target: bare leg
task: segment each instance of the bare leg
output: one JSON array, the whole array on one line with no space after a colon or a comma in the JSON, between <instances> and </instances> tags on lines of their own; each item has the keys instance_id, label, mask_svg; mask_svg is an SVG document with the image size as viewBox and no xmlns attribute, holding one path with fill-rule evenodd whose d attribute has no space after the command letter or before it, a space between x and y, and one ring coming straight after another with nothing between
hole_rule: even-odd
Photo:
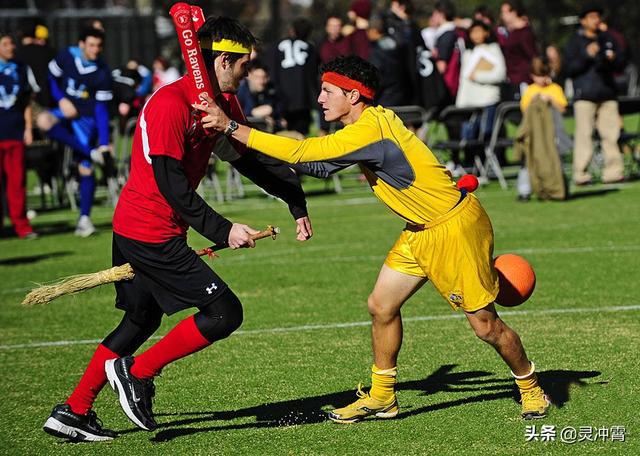
<instances>
[{"instance_id":1,"label":"bare leg","mask_svg":"<svg viewBox=\"0 0 640 456\"><path fill-rule=\"evenodd\" d=\"M518 334L509 327L501 320L496 311L494 304L490 305L475 312L465 312L468 320L477 337L493 346L515 375L522 376L530 372L531 366Z\"/></svg>"},{"instance_id":2,"label":"bare leg","mask_svg":"<svg viewBox=\"0 0 640 456\"><path fill-rule=\"evenodd\" d=\"M395 391L397 373L396 364L398 355L402 342L402 323L400 311L402 305L427 279L396 272L383 264L373 291L368 300L368 308L372 318L372 344L374 359L371 377L371 388L368 394L362 392L359 386L358 395L359 399L343 408L334 409L328 415L331 420L341 423L352 423L373 415L378 418L392 418L398 415L398 404Z\"/></svg>"},{"instance_id":3,"label":"bare leg","mask_svg":"<svg viewBox=\"0 0 640 456\"><path fill-rule=\"evenodd\" d=\"M372 319L372 345L375 365L381 369L389 369L395 367L402 342L403 330L400 310L405 301L410 297L425 283L427 279L401 273L383 265L380 272L373 291L368 299L368 309Z\"/></svg>"}]
</instances>

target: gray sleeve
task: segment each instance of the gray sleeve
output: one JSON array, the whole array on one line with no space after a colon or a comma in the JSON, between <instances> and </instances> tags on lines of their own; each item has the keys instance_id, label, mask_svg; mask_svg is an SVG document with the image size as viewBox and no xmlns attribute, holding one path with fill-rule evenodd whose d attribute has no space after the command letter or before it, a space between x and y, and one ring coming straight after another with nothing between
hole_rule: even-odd
<instances>
[{"instance_id":1,"label":"gray sleeve","mask_svg":"<svg viewBox=\"0 0 640 456\"><path fill-rule=\"evenodd\" d=\"M327 178L337 172L347 168L356 163L357 162L348 163L326 162L321 162L318 161L314 162L308 162L289 165L299 174L303 174L318 178Z\"/></svg>"}]
</instances>

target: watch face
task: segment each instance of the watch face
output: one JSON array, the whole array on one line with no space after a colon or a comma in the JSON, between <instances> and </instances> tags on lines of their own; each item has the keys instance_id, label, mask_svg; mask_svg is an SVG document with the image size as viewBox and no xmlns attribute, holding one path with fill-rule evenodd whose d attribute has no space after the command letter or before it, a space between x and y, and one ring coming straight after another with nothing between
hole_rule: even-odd
<instances>
[{"instance_id":1,"label":"watch face","mask_svg":"<svg viewBox=\"0 0 640 456\"><path fill-rule=\"evenodd\" d=\"M230 120L229 124L226 130L225 131L225 135L230 135L238 129L239 127L236 121L234 120Z\"/></svg>"}]
</instances>

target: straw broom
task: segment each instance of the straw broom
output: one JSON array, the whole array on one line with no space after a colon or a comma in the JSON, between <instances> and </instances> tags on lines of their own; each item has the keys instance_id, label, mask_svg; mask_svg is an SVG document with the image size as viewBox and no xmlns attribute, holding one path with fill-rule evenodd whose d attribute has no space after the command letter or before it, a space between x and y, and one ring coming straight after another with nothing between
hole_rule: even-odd
<instances>
[{"instance_id":1,"label":"straw broom","mask_svg":"<svg viewBox=\"0 0 640 456\"><path fill-rule=\"evenodd\" d=\"M64 278L52 284L39 286L27 294L22 303L25 306L32 306L40 304L45 304L61 296L75 293L93 288L105 284L126 280L130 280L134 278L135 272L130 264L127 263L122 265L93 273L76 275ZM258 233L251 235L252 240L257 240L270 237L274 240L280 231L278 227L268 226L267 229ZM195 251L198 256L208 255L211 259L218 256L214 253L229 246L226 244L217 245Z\"/></svg>"}]
</instances>

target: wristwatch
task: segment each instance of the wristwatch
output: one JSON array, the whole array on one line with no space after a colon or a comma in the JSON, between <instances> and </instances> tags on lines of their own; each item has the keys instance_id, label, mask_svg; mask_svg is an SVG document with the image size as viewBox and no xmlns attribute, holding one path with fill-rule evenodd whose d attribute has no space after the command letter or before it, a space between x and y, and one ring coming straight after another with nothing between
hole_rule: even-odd
<instances>
[{"instance_id":1,"label":"wristwatch","mask_svg":"<svg viewBox=\"0 0 640 456\"><path fill-rule=\"evenodd\" d=\"M226 136L231 136L239 127L238 123L234 120L230 120L230 121L224 132L225 137Z\"/></svg>"}]
</instances>

